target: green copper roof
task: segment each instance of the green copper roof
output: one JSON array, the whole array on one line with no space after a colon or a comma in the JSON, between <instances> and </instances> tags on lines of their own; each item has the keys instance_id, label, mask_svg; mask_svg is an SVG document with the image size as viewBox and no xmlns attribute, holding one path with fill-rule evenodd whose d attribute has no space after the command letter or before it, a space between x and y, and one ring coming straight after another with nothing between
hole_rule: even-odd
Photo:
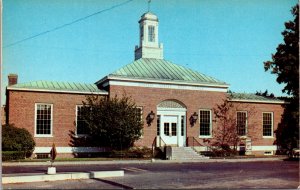
<instances>
[{"instance_id":1,"label":"green copper roof","mask_svg":"<svg viewBox=\"0 0 300 190\"><path fill-rule=\"evenodd\" d=\"M175 64L171 62L161 59L141 58L129 64L110 74L109 77L117 77L135 79L157 80L170 81L187 82L191 83L212 84L217 84L228 85L224 82L219 80L180 65Z\"/></svg>"},{"instance_id":2,"label":"green copper roof","mask_svg":"<svg viewBox=\"0 0 300 190\"><path fill-rule=\"evenodd\" d=\"M101 94L101 93L105 94L108 92L101 90L99 90L95 84L73 83L75 82L65 82L45 81L35 81L33 82L23 83L17 84L10 86L8 86L8 89L19 90L26 90L45 91L65 92L76 93L94 93Z\"/></svg>"},{"instance_id":3,"label":"green copper roof","mask_svg":"<svg viewBox=\"0 0 300 190\"><path fill-rule=\"evenodd\" d=\"M255 94L247 93L229 93L229 96L231 100L238 100L243 101L243 100L247 101L260 102L275 102L282 103L285 102L279 99L274 97L274 98L269 97L261 96Z\"/></svg>"}]
</instances>

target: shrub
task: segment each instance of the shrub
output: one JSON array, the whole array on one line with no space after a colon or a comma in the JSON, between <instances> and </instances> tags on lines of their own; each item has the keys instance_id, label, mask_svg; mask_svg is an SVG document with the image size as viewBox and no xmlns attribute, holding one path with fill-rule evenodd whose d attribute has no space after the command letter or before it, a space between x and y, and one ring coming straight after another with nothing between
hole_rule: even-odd
<instances>
[{"instance_id":1,"label":"shrub","mask_svg":"<svg viewBox=\"0 0 300 190\"><path fill-rule=\"evenodd\" d=\"M23 159L26 157L26 153L25 155L24 152L20 151L3 151L2 154L2 161L18 160Z\"/></svg>"},{"instance_id":2,"label":"shrub","mask_svg":"<svg viewBox=\"0 0 300 190\"><path fill-rule=\"evenodd\" d=\"M145 147L132 147L132 148L125 150L115 150L111 152L110 157L121 158L148 158L152 157L152 149Z\"/></svg>"},{"instance_id":3,"label":"shrub","mask_svg":"<svg viewBox=\"0 0 300 190\"><path fill-rule=\"evenodd\" d=\"M30 156L35 146L35 144L34 140L32 136L27 130L23 128L19 128L15 127L12 125L3 125L2 128L2 151L13 151L22 152L23 156Z\"/></svg>"}]
</instances>

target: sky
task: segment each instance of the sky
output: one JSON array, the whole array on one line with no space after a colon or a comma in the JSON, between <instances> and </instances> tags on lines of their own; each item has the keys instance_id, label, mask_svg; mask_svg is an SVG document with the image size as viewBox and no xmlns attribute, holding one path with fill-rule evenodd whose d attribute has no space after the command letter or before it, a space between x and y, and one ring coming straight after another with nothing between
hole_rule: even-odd
<instances>
[{"instance_id":1,"label":"sky","mask_svg":"<svg viewBox=\"0 0 300 190\"><path fill-rule=\"evenodd\" d=\"M3 46L2 75L2 105L4 101L4 94L7 83L7 74L12 73L19 74L18 83L42 80L88 83L93 83L134 60L134 47L139 44L139 28L138 21L143 13L148 12L148 0L142 0L3 0L2 29ZM276 75L264 71L263 61L271 60L271 54L276 52L276 46L284 41L281 32L285 29L284 22L293 19L290 9L296 4L298 0L175 0L151 0L150 11L156 14L159 19L159 40L164 46L164 59L192 69L230 84L230 91L252 93L268 90L278 96L282 96L283 85L279 85L276 81Z\"/></svg>"}]
</instances>

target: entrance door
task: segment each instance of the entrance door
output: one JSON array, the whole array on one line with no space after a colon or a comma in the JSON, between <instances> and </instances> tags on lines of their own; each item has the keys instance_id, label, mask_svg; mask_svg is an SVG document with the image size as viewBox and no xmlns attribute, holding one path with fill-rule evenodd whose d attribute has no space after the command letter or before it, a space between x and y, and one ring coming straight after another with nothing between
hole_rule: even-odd
<instances>
[{"instance_id":1,"label":"entrance door","mask_svg":"<svg viewBox=\"0 0 300 190\"><path fill-rule=\"evenodd\" d=\"M177 146L178 144L178 116L172 116L164 115L162 118L161 127L162 131L161 136L164 142L169 145L173 145Z\"/></svg>"}]
</instances>

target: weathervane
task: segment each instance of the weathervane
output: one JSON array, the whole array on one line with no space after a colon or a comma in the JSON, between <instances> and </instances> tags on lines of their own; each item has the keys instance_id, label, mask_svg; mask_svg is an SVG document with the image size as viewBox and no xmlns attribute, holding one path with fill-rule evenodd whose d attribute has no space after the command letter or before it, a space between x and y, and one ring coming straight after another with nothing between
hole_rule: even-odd
<instances>
[{"instance_id":1,"label":"weathervane","mask_svg":"<svg viewBox=\"0 0 300 190\"><path fill-rule=\"evenodd\" d=\"M150 10L150 6L151 0L148 0L148 13Z\"/></svg>"}]
</instances>

